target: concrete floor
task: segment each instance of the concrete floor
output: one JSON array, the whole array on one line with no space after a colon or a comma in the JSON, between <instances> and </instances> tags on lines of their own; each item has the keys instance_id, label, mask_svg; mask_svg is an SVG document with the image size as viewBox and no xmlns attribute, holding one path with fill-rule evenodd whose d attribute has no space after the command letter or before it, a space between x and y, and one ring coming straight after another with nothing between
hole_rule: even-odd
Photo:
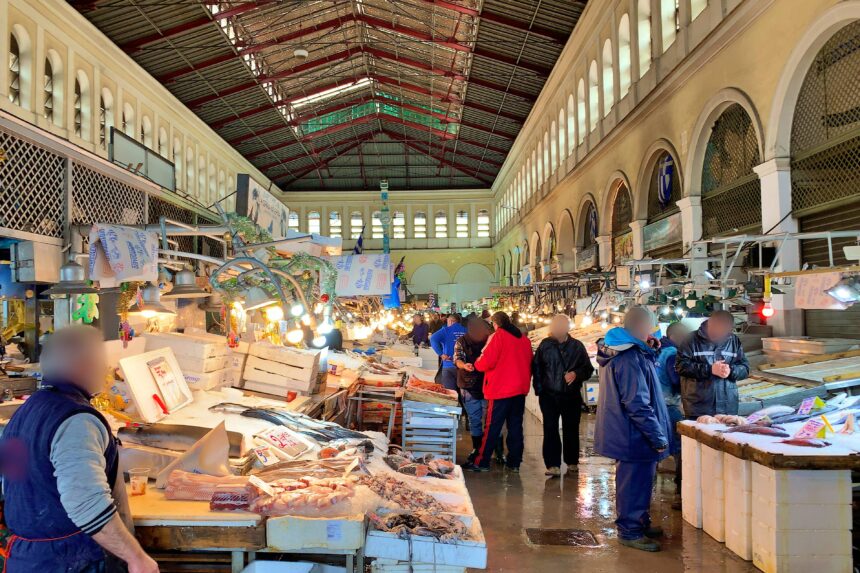
<instances>
[{"instance_id":1,"label":"concrete floor","mask_svg":"<svg viewBox=\"0 0 860 573\"><path fill-rule=\"evenodd\" d=\"M619 546L614 525L614 466L611 460L594 455L592 450L594 415L583 416L581 428L584 453L577 478L546 479L541 457L542 427L532 415L526 413L525 436L525 457L518 475L495 466L490 473L467 473L466 481L488 543L488 571L507 572L555 571L574 568L592 573L628 571L639 573L666 573L681 572L736 573L758 571L752 564L742 560L706 534L683 521L680 511L670 509L674 486L672 474L658 476L652 507L652 520L666 531L661 553L648 553ZM524 528L573 528L586 530L594 534L601 546L594 548L538 546L529 543ZM472 448L466 432L461 432L460 457L464 458Z\"/></svg>"}]
</instances>

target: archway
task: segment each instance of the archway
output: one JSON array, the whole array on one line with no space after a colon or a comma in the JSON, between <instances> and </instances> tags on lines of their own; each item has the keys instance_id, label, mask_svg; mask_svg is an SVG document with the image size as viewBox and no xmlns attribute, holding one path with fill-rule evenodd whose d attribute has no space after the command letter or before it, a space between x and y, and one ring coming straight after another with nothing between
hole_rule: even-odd
<instances>
[{"instance_id":1,"label":"archway","mask_svg":"<svg viewBox=\"0 0 860 573\"><path fill-rule=\"evenodd\" d=\"M645 219L643 252L646 257L655 258L679 258L683 253L683 240L681 216L677 201L683 197L682 179L675 149L668 141L660 140L653 145L646 154L640 171L638 192L634 196L634 215L637 220Z\"/></svg>"},{"instance_id":2,"label":"archway","mask_svg":"<svg viewBox=\"0 0 860 573\"><path fill-rule=\"evenodd\" d=\"M633 237L630 225L633 215L633 205L631 193L627 185L621 180L617 180L613 185L611 193L612 198L612 206L610 218L611 222L612 250L612 264L618 264L633 259Z\"/></svg>"},{"instance_id":3,"label":"archway","mask_svg":"<svg viewBox=\"0 0 860 573\"><path fill-rule=\"evenodd\" d=\"M577 223L575 227L578 250L576 265L577 270L586 270L599 266L599 254L596 241L599 231L599 220L596 203L591 195L587 195L580 205Z\"/></svg>"},{"instance_id":4,"label":"archway","mask_svg":"<svg viewBox=\"0 0 860 573\"><path fill-rule=\"evenodd\" d=\"M573 222L573 217L569 210L565 209L560 215L556 227L557 250L559 259L559 268L560 272L573 272L575 269L573 250L575 246L575 232Z\"/></svg>"},{"instance_id":5,"label":"archway","mask_svg":"<svg viewBox=\"0 0 860 573\"><path fill-rule=\"evenodd\" d=\"M452 283L451 277L449 272L440 265L433 263L427 263L416 268L409 280L409 290L415 294L425 294L438 292L439 285Z\"/></svg>"}]
</instances>

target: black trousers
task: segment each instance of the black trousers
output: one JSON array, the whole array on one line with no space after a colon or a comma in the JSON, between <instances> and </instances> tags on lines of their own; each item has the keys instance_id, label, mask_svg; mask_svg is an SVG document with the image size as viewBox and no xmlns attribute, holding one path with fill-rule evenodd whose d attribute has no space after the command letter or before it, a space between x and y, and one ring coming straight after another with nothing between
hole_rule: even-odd
<instances>
[{"instance_id":1,"label":"black trousers","mask_svg":"<svg viewBox=\"0 0 860 573\"><path fill-rule=\"evenodd\" d=\"M539 404L543 417L543 457L546 468L561 467L562 453L565 464L572 466L578 464L580 452L580 440L579 431L582 401L579 394L550 395L544 394L539 397ZM559 422L560 418L562 422L563 439L559 434Z\"/></svg>"},{"instance_id":2,"label":"black trousers","mask_svg":"<svg viewBox=\"0 0 860 573\"><path fill-rule=\"evenodd\" d=\"M489 467L492 454L501 437L502 427L507 426L507 436L505 440L508 449L507 466L518 469L522 461L524 447L523 424L525 405L525 395L488 401L488 406L482 445L474 463L480 466Z\"/></svg>"}]
</instances>

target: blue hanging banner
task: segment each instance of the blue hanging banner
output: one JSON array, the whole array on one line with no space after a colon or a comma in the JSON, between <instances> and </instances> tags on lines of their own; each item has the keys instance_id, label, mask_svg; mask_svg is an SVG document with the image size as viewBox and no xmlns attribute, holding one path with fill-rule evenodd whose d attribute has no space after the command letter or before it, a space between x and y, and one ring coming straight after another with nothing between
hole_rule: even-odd
<instances>
[{"instance_id":1,"label":"blue hanging banner","mask_svg":"<svg viewBox=\"0 0 860 573\"><path fill-rule=\"evenodd\" d=\"M596 208L592 205L589 215L589 220L590 232L592 240L596 240L598 233L598 223L597 212Z\"/></svg>"},{"instance_id":2,"label":"blue hanging banner","mask_svg":"<svg viewBox=\"0 0 860 573\"><path fill-rule=\"evenodd\" d=\"M672 197L672 191L674 171L674 163L671 155L667 154L659 161L657 177L658 201L661 209L666 209L670 204Z\"/></svg>"}]
</instances>

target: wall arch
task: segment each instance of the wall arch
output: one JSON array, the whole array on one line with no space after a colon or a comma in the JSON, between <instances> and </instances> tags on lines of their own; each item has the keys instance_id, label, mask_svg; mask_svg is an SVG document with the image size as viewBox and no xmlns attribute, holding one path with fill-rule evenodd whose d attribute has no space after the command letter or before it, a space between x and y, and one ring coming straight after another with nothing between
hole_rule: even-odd
<instances>
[{"instance_id":1,"label":"wall arch","mask_svg":"<svg viewBox=\"0 0 860 573\"><path fill-rule=\"evenodd\" d=\"M557 238L554 226L551 222L547 222L544 228L541 243L542 241L541 261L550 262L557 253L558 251L557 246L558 248Z\"/></svg>"},{"instance_id":2,"label":"wall arch","mask_svg":"<svg viewBox=\"0 0 860 573\"><path fill-rule=\"evenodd\" d=\"M79 137L85 140L89 141L91 136L93 100L89 79L85 71L79 69L75 72L74 79L78 89L79 100L73 103L74 108L73 113L77 116L72 119L79 127Z\"/></svg>"},{"instance_id":3,"label":"wall arch","mask_svg":"<svg viewBox=\"0 0 860 573\"><path fill-rule=\"evenodd\" d=\"M622 171L616 169L610 176L602 194L600 200L598 211L600 218L599 223L600 235L606 235L611 233L611 226L612 208L615 198L619 181L625 185L628 190L633 190L628 176Z\"/></svg>"},{"instance_id":4,"label":"wall arch","mask_svg":"<svg viewBox=\"0 0 860 573\"><path fill-rule=\"evenodd\" d=\"M485 265L477 263L467 263L458 269L455 274L453 282L457 284L472 283L489 283L493 282L493 277L492 273Z\"/></svg>"},{"instance_id":5,"label":"wall arch","mask_svg":"<svg viewBox=\"0 0 860 573\"><path fill-rule=\"evenodd\" d=\"M795 46L788 58L774 92L766 137L760 140L765 142L762 157L764 161L777 157L788 157L791 151L790 146L793 118L800 91L808 70L823 46L836 32L846 25L860 18L860 0L848 0L839 3L826 11L810 26Z\"/></svg>"},{"instance_id":6,"label":"wall arch","mask_svg":"<svg viewBox=\"0 0 860 573\"><path fill-rule=\"evenodd\" d=\"M32 91L34 71L33 62L33 45L29 34L25 27L19 24L14 24L11 28L11 35L14 37L18 47L19 81L19 106L28 110L32 110ZM2 65L8 65L4 61Z\"/></svg>"},{"instance_id":7,"label":"wall arch","mask_svg":"<svg viewBox=\"0 0 860 573\"><path fill-rule=\"evenodd\" d=\"M702 172L707 144L711 134L711 128L718 117L729 107L734 104L740 105L750 117L754 129L756 133L760 157L764 157L763 130L760 118L754 105L749 97L743 92L736 88L725 88L714 95L706 103L691 133L690 148L684 167L684 172L688 175L684 179L684 196L701 195L701 177L695 176Z\"/></svg>"},{"instance_id":8,"label":"wall arch","mask_svg":"<svg viewBox=\"0 0 860 573\"><path fill-rule=\"evenodd\" d=\"M541 242L541 238L538 232L534 231L531 235L530 241L529 264L536 265L540 263L542 254Z\"/></svg>"},{"instance_id":9,"label":"wall arch","mask_svg":"<svg viewBox=\"0 0 860 573\"><path fill-rule=\"evenodd\" d=\"M576 244L575 233L573 221L573 216L568 209L564 209L560 215L555 226L556 230L557 252L565 257L571 257L572 251Z\"/></svg>"},{"instance_id":10,"label":"wall arch","mask_svg":"<svg viewBox=\"0 0 860 573\"><path fill-rule=\"evenodd\" d=\"M589 218L589 212L592 207L598 214L599 220L599 211L597 207L597 202L591 193L587 193L583 197L577 210L577 216L574 228L576 232L575 236L576 240L576 247L584 247L589 241L587 235L590 229ZM598 230L600 223L598 219Z\"/></svg>"},{"instance_id":11,"label":"wall arch","mask_svg":"<svg viewBox=\"0 0 860 573\"><path fill-rule=\"evenodd\" d=\"M635 219L646 219L648 214L648 195L650 187L650 178L657 160L664 152L669 154L674 162L675 175L682 183L682 192L685 177L680 165L679 156L674 146L669 140L661 138L651 144L643 156L643 160L638 173L635 186L630 188L632 193Z\"/></svg>"},{"instance_id":12,"label":"wall arch","mask_svg":"<svg viewBox=\"0 0 860 573\"><path fill-rule=\"evenodd\" d=\"M450 273L443 267L434 263L428 263L417 267L410 278L409 289L413 294L426 294L438 291L438 286L444 284L448 284L452 283Z\"/></svg>"}]
</instances>

